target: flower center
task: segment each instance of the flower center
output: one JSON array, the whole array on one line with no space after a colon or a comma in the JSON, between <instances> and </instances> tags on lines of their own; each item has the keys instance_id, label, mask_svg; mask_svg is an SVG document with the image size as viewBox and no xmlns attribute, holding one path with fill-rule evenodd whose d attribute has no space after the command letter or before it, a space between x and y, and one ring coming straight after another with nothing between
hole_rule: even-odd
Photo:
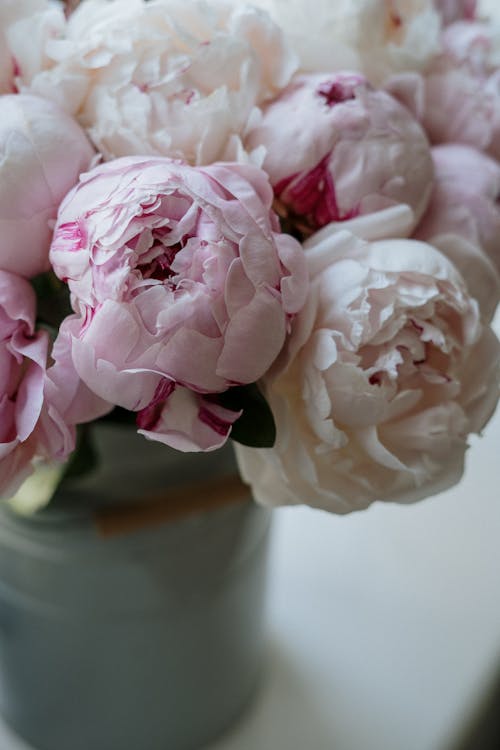
<instances>
[{"instance_id":1,"label":"flower center","mask_svg":"<svg viewBox=\"0 0 500 750\"><path fill-rule=\"evenodd\" d=\"M308 236L315 230L333 221L344 221L355 217L358 213L357 207L347 212L342 212L338 205L334 181L329 165L331 154L327 154L314 168L307 172L297 173L280 181L275 185L274 190L277 201L275 209L282 218L284 213L290 224L298 230L298 236ZM286 224L287 231L291 230Z\"/></svg>"},{"instance_id":2,"label":"flower center","mask_svg":"<svg viewBox=\"0 0 500 750\"><path fill-rule=\"evenodd\" d=\"M158 255L144 263L138 265L138 269L144 279L149 279L164 282L169 282L175 274L171 267L176 255L182 249L181 242L167 247L160 243L154 243L152 250L158 249Z\"/></svg>"},{"instance_id":3,"label":"flower center","mask_svg":"<svg viewBox=\"0 0 500 750\"><path fill-rule=\"evenodd\" d=\"M364 80L360 77L352 76L340 80L330 81L326 81L319 85L317 89L317 94L324 99L325 104L329 107L332 107L336 104L355 99L356 88Z\"/></svg>"}]
</instances>

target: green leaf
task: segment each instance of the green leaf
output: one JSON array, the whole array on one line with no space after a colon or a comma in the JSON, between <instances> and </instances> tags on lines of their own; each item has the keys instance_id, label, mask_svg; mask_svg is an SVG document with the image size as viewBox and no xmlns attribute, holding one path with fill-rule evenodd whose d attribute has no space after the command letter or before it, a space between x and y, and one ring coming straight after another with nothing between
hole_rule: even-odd
<instances>
[{"instance_id":1,"label":"green leaf","mask_svg":"<svg viewBox=\"0 0 500 750\"><path fill-rule=\"evenodd\" d=\"M58 330L61 323L65 317L73 313L70 302L70 293L67 284L59 280L52 271L42 274L32 279L31 283L37 297L37 315L39 325L50 330Z\"/></svg>"},{"instance_id":2,"label":"green leaf","mask_svg":"<svg viewBox=\"0 0 500 750\"><path fill-rule=\"evenodd\" d=\"M241 417L232 425L231 438L237 442L250 447L270 448L274 445L276 437L276 428L272 412L267 402L256 384L245 386L232 387L217 397L217 402L222 406L234 411L243 410Z\"/></svg>"},{"instance_id":3,"label":"green leaf","mask_svg":"<svg viewBox=\"0 0 500 750\"><path fill-rule=\"evenodd\" d=\"M121 407L115 407L114 409L102 417L100 417L98 421L119 425L123 425L125 428L129 426L132 427L137 428L137 413L132 411L127 410Z\"/></svg>"}]
</instances>

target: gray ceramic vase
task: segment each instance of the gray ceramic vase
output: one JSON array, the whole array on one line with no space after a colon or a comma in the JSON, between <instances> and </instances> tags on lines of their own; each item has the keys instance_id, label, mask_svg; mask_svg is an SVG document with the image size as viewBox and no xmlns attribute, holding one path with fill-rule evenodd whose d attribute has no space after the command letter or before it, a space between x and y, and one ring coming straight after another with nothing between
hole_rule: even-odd
<instances>
[{"instance_id":1,"label":"gray ceramic vase","mask_svg":"<svg viewBox=\"0 0 500 750\"><path fill-rule=\"evenodd\" d=\"M0 712L11 727L37 750L192 750L203 747L234 721L246 704L258 683L263 647L262 619L264 598L266 555L270 515L247 498L206 512L196 512L173 521L157 520L142 527L104 533L97 520L105 506L137 502L137 498L188 482L230 475L236 469L230 451L198 456L183 456L130 435L105 428L99 438L105 456L104 469L92 481L83 481L60 493L52 506L25 519L4 508L0 512ZM107 520L114 518L114 510L105 510Z\"/></svg>"}]
</instances>

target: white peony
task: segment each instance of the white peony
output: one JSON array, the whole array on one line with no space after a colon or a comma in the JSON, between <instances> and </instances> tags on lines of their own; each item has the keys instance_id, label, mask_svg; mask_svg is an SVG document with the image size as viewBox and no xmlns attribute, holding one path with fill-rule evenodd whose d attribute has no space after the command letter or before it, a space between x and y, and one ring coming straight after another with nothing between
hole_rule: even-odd
<instances>
[{"instance_id":1,"label":"white peony","mask_svg":"<svg viewBox=\"0 0 500 750\"><path fill-rule=\"evenodd\" d=\"M344 69L355 69L364 73L374 85L380 85L387 76L398 71L423 69L439 48L440 18L431 0L317 0L312 4L307 0L253 0L253 2L268 11L289 36L300 59L301 70L328 72ZM237 4L241 4L246 0L232 0Z\"/></svg>"},{"instance_id":2,"label":"white peony","mask_svg":"<svg viewBox=\"0 0 500 750\"><path fill-rule=\"evenodd\" d=\"M48 53L52 39L59 37L64 32L65 20L62 4L53 0L3 0L0 4L0 94L17 92L18 85L27 85L37 73L53 65Z\"/></svg>"},{"instance_id":3,"label":"white peony","mask_svg":"<svg viewBox=\"0 0 500 750\"><path fill-rule=\"evenodd\" d=\"M52 228L62 199L78 181L80 174L89 168L96 154L84 132L76 122L51 102L29 95L17 94L0 96L0 269L27 278L31 278L50 269L49 250L52 238Z\"/></svg>"},{"instance_id":4,"label":"white peony","mask_svg":"<svg viewBox=\"0 0 500 750\"><path fill-rule=\"evenodd\" d=\"M263 10L247 6L235 8L224 0L214 2L174 0L87 0L69 17L66 38L53 45L54 67L31 81L33 91L56 99L85 126L98 149L108 158L136 154L164 155L183 158L191 163L202 164L236 156L241 149L239 138L257 111L256 106L286 85L296 66L296 59L285 43L281 32Z\"/></svg>"},{"instance_id":5,"label":"white peony","mask_svg":"<svg viewBox=\"0 0 500 750\"><path fill-rule=\"evenodd\" d=\"M237 448L241 471L258 501L270 505L303 503L339 513L362 509L377 500L411 502L441 491L457 482L462 474L468 433L481 431L495 407L498 397L500 345L490 328L481 327L477 304L468 294L463 280L453 265L434 247L414 240L392 239L367 242L344 230L326 233L306 249L312 284L307 304L295 321L281 365L265 380L265 390L277 423L277 439L274 449ZM370 217L362 217L363 233L368 236ZM381 230L376 221L375 234Z\"/></svg>"}]
</instances>

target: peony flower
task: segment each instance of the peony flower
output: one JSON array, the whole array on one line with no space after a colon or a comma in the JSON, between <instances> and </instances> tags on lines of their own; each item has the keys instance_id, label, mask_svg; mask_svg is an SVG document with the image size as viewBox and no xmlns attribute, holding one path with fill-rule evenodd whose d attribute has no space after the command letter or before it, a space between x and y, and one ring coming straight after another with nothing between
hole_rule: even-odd
<instances>
[{"instance_id":1,"label":"peony flower","mask_svg":"<svg viewBox=\"0 0 500 750\"><path fill-rule=\"evenodd\" d=\"M448 25L454 22L462 19L471 21L475 19L477 10L477 0L434 0L435 5L442 18L443 24Z\"/></svg>"},{"instance_id":2,"label":"peony flower","mask_svg":"<svg viewBox=\"0 0 500 750\"><path fill-rule=\"evenodd\" d=\"M216 448L226 439L232 423L240 414L223 409L210 394L222 392L232 385L253 383L265 373L282 349L291 317L303 306L307 287L305 260L299 244L287 235L279 234L276 216L271 211L272 193L265 174L255 167L227 164L196 168L164 158L129 157L112 161L89 172L61 205L50 256L55 271L70 287L77 316L67 323L75 369L90 389L105 400L139 413L138 426L149 436L184 450Z\"/></svg>"},{"instance_id":3,"label":"peony flower","mask_svg":"<svg viewBox=\"0 0 500 750\"><path fill-rule=\"evenodd\" d=\"M37 462L63 462L75 447L75 425L101 416L112 407L87 390L78 377L70 359L62 360L60 346L52 350L51 357L54 361L47 371L49 340L48 332L35 330L36 300L32 287L25 279L4 271L0 272L0 497L7 498L13 496L24 481L32 472Z\"/></svg>"},{"instance_id":4,"label":"peony flower","mask_svg":"<svg viewBox=\"0 0 500 750\"><path fill-rule=\"evenodd\" d=\"M361 69L373 85L382 85L389 76L397 72L425 70L439 49L440 18L431 0L364 0L365 10L359 17L359 24L357 36L357 46L361 60ZM352 8L353 3L345 0Z\"/></svg>"},{"instance_id":5,"label":"peony flower","mask_svg":"<svg viewBox=\"0 0 500 750\"><path fill-rule=\"evenodd\" d=\"M96 420L111 411L114 405L100 398L85 385L76 372L71 353L71 340L70 331L72 315L63 321L50 353L51 364L46 371L44 383L44 403L38 427L39 452L46 461L63 463L76 448L76 426Z\"/></svg>"},{"instance_id":6,"label":"peony flower","mask_svg":"<svg viewBox=\"0 0 500 750\"><path fill-rule=\"evenodd\" d=\"M7 95L0 98L0 269L13 272L26 277L31 277L49 269L48 253L52 234L50 223L55 219L60 201L77 181L80 173L88 168L94 155L93 150L84 133L74 121L52 103L27 95Z\"/></svg>"},{"instance_id":7,"label":"peony flower","mask_svg":"<svg viewBox=\"0 0 500 750\"><path fill-rule=\"evenodd\" d=\"M3 0L0 4L0 94L15 93L20 85L27 85L35 75L52 66L53 62L48 56L51 40L63 34L65 23L62 5L54 0Z\"/></svg>"},{"instance_id":8,"label":"peony flower","mask_svg":"<svg viewBox=\"0 0 500 750\"><path fill-rule=\"evenodd\" d=\"M339 0L315 0L313 5L306 0L251 0L255 4L267 10L288 35L299 57L301 70L312 72L329 70L355 69L360 71L375 85L381 85L389 75L399 71L424 69L439 47L440 18L434 7L432 0ZM239 5L247 0L232 0Z\"/></svg>"},{"instance_id":9,"label":"peony flower","mask_svg":"<svg viewBox=\"0 0 500 750\"><path fill-rule=\"evenodd\" d=\"M388 239L370 243L342 230L308 246L307 256L312 281L307 303L295 320L286 351L279 365L265 378L265 391L277 423L277 440L273 449L236 448L243 476L251 484L257 501L270 505L304 503L339 513L362 509L377 500L412 502L445 489L460 479L469 433L481 431L495 407L498 397L500 344L490 329L481 327L476 302L468 296L464 281L452 264L432 246L413 240Z\"/></svg>"},{"instance_id":10,"label":"peony flower","mask_svg":"<svg viewBox=\"0 0 500 750\"><path fill-rule=\"evenodd\" d=\"M35 431L42 408L45 371L49 341L47 332L35 332L36 302L35 294L27 281L7 272L0 271L0 481L0 497L10 497L31 472L31 463L36 454L37 447Z\"/></svg>"},{"instance_id":11,"label":"peony flower","mask_svg":"<svg viewBox=\"0 0 500 750\"><path fill-rule=\"evenodd\" d=\"M415 224L425 210L432 186L432 159L425 134L409 112L385 92L373 90L361 75L344 72L332 74L310 74L296 77L285 91L265 109L261 123L251 130L245 144L251 150L263 145L266 151L263 167L269 175L277 198L280 212L306 234L332 221L340 221L402 203L409 205L413 210Z\"/></svg>"},{"instance_id":12,"label":"peony flower","mask_svg":"<svg viewBox=\"0 0 500 750\"><path fill-rule=\"evenodd\" d=\"M435 182L428 209L415 234L415 238L429 241L445 253L457 266L466 280L471 295L478 299L488 320L492 317L500 297L500 210L498 204L500 193L500 166L495 160L468 146L457 144L446 144L432 149L435 172Z\"/></svg>"},{"instance_id":13,"label":"peony flower","mask_svg":"<svg viewBox=\"0 0 500 750\"><path fill-rule=\"evenodd\" d=\"M52 45L53 67L32 79L31 90L44 96L54 98L85 126L99 151L107 158L136 154L164 155L181 158L195 164L205 164L237 154L240 150L239 139L260 103L276 94L289 80L296 66L295 58L285 43L281 31L262 10L247 6L236 9L226 0L211 3L195 0L187 3L182 0L87 0L69 17L65 38Z\"/></svg>"},{"instance_id":14,"label":"peony flower","mask_svg":"<svg viewBox=\"0 0 500 750\"><path fill-rule=\"evenodd\" d=\"M496 159L500 159L500 28L489 23L456 22L445 29L442 39L443 51L434 61L424 76L415 73L398 75L388 80L386 86L388 91L410 108L423 125L432 143L463 143L487 152Z\"/></svg>"}]
</instances>

